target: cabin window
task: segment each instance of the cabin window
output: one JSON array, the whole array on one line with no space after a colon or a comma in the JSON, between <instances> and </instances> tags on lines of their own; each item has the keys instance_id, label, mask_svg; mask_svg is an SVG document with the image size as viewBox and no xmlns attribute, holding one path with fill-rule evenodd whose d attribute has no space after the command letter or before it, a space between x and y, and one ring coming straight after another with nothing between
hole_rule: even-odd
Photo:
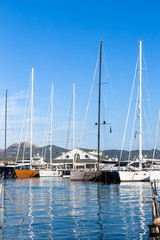
<instances>
[{"instance_id":1,"label":"cabin window","mask_svg":"<svg viewBox=\"0 0 160 240\"><path fill-rule=\"evenodd\" d=\"M66 155L66 158L69 158L69 155Z\"/></svg>"},{"instance_id":2,"label":"cabin window","mask_svg":"<svg viewBox=\"0 0 160 240\"><path fill-rule=\"evenodd\" d=\"M86 168L90 169L94 168L94 164L86 164Z\"/></svg>"},{"instance_id":3,"label":"cabin window","mask_svg":"<svg viewBox=\"0 0 160 240\"><path fill-rule=\"evenodd\" d=\"M90 157L86 154L85 157L87 159Z\"/></svg>"}]
</instances>

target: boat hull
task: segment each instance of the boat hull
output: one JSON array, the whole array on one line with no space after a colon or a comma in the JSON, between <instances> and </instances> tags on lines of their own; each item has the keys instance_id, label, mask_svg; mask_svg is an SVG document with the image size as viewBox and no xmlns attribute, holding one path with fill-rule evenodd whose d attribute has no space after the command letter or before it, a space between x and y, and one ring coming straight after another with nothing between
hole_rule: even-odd
<instances>
[{"instance_id":1,"label":"boat hull","mask_svg":"<svg viewBox=\"0 0 160 240\"><path fill-rule=\"evenodd\" d=\"M19 169L15 170L15 171L17 178L28 178L39 177L39 171L35 170L26 170Z\"/></svg>"},{"instance_id":2,"label":"boat hull","mask_svg":"<svg viewBox=\"0 0 160 240\"><path fill-rule=\"evenodd\" d=\"M85 171L81 171L71 170L70 175L71 182L72 181L83 181L85 175Z\"/></svg>"},{"instance_id":3,"label":"boat hull","mask_svg":"<svg viewBox=\"0 0 160 240\"><path fill-rule=\"evenodd\" d=\"M150 172L148 171L119 171L119 175L121 183L122 182L134 182L149 181L150 179Z\"/></svg>"},{"instance_id":4,"label":"boat hull","mask_svg":"<svg viewBox=\"0 0 160 240\"><path fill-rule=\"evenodd\" d=\"M99 177L101 173L97 171L93 171L77 170L71 170L70 175L71 182L72 181L91 181L95 180Z\"/></svg>"},{"instance_id":5,"label":"boat hull","mask_svg":"<svg viewBox=\"0 0 160 240\"><path fill-rule=\"evenodd\" d=\"M61 177L62 175L62 171L56 170L40 170L39 173L40 177Z\"/></svg>"},{"instance_id":6,"label":"boat hull","mask_svg":"<svg viewBox=\"0 0 160 240\"><path fill-rule=\"evenodd\" d=\"M62 173L63 178L70 178L70 170L63 170Z\"/></svg>"},{"instance_id":7,"label":"boat hull","mask_svg":"<svg viewBox=\"0 0 160 240\"><path fill-rule=\"evenodd\" d=\"M153 182L155 180L160 180L160 170L152 170L154 171L150 171L150 182Z\"/></svg>"},{"instance_id":8,"label":"boat hull","mask_svg":"<svg viewBox=\"0 0 160 240\"><path fill-rule=\"evenodd\" d=\"M16 177L15 170L15 166L2 166L4 167L0 167L0 176L2 177L3 176L5 178L12 178Z\"/></svg>"}]
</instances>

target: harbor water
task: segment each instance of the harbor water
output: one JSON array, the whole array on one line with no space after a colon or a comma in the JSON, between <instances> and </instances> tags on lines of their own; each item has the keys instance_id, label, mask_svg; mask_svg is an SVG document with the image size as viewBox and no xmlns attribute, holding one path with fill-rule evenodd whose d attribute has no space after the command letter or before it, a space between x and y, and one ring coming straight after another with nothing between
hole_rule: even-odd
<instances>
[{"instance_id":1,"label":"harbor water","mask_svg":"<svg viewBox=\"0 0 160 240\"><path fill-rule=\"evenodd\" d=\"M6 194L4 196L3 224L0 228L0 233L1 239L61 239L69 240L70 239L129 239L147 239L148 233L148 225L151 220L151 209L149 204L144 203L143 198L147 200L151 198L151 190L150 183L123 183L115 185L105 185L100 183L86 182L72 182L68 179L58 178L34 178L32 179L7 179L3 180L4 187L16 205L24 216L24 220Z\"/></svg>"}]
</instances>

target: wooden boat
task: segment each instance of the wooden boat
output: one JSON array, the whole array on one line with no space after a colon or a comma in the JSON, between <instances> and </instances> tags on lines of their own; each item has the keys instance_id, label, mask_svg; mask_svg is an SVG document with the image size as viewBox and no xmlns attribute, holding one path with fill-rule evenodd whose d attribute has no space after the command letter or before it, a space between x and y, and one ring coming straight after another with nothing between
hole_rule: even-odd
<instances>
[{"instance_id":1,"label":"wooden boat","mask_svg":"<svg viewBox=\"0 0 160 240\"><path fill-rule=\"evenodd\" d=\"M31 105L30 109L31 113L30 112L31 117L31 121L30 119L31 125L31 132L30 149L30 154L29 169L23 169L22 165L21 167L20 165L20 169L15 169L16 176L19 178L26 178L39 177L39 171L32 169L32 162L33 158L32 153L32 129L33 113L33 74L34 70L32 67L31 77L32 75L31 82ZM27 167L26 165L25 167Z\"/></svg>"},{"instance_id":2,"label":"wooden boat","mask_svg":"<svg viewBox=\"0 0 160 240\"><path fill-rule=\"evenodd\" d=\"M15 171L15 172L18 178L28 178L39 177L39 171L37 170L28 170L18 169L16 170Z\"/></svg>"}]
</instances>

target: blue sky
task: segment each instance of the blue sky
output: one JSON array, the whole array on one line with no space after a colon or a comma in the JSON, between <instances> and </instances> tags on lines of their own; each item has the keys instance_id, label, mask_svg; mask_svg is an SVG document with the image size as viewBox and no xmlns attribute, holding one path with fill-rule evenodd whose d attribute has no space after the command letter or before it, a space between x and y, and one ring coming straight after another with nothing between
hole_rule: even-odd
<instances>
[{"instance_id":1,"label":"blue sky","mask_svg":"<svg viewBox=\"0 0 160 240\"><path fill-rule=\"evenodd\" d=\"M108 79L102 79L103 82L109 81L109 84L103 86L103 93L105 97L106 105L102 107L103 112L106 112L106 116L101 119L111 123L113 131L111 135L109 133L109 127L102 127L102 134L106 133L107 136L102 141L102 149L115 148L120 149L122 141L132 84L138 52L139 44L138 40L143 38L143 54L146 60L148 81L150 96L149 106L150 112L150 119L154 137L158 115L158 110L160 103L159 95L160 83L160 30L159 26L160 20L160 1L110 1L106 0L100 1L48 1L34 0L22 1L0 0L0 77L1 75L0 88L1 116L5 110L3 110L5 91L6 87L8 89L9 103L10 104L8 122L10 130L7 143L9 145L14 142L18 142L22 123L25 104L31 69L33 65L35 72L35 98L34 115L35 125L37 129L34 133L33 142L38 145L42 146L44 137L45 124L50 96L51 86L53 81L55 94L54 103L54 123L53 144L63 147L66 147L66 142L70 109L72 98L72 90L74 81L76 88L76 129L75 133L76 137L76 146L79 139L93 77L99 49L100 40L103 39L103 51L107 60L109 75ZM97 119L97 111L98 75L97 73L89 110L82 140L81 147L97 148L97 129L93 126ZM153 148L153 139L150 135L148 144L142 148ZM1 142L0 147L4 148L3 129L0 135ZM130 138L128 133L126 141L125 148L128 149ZM134 147L137 148L137 141ZM144 131L149 131L147 127ZM71 135L70 140L70 148L71 144ZM1 128L4 128L3 123Z\"/></svg>"}]
</instances>

